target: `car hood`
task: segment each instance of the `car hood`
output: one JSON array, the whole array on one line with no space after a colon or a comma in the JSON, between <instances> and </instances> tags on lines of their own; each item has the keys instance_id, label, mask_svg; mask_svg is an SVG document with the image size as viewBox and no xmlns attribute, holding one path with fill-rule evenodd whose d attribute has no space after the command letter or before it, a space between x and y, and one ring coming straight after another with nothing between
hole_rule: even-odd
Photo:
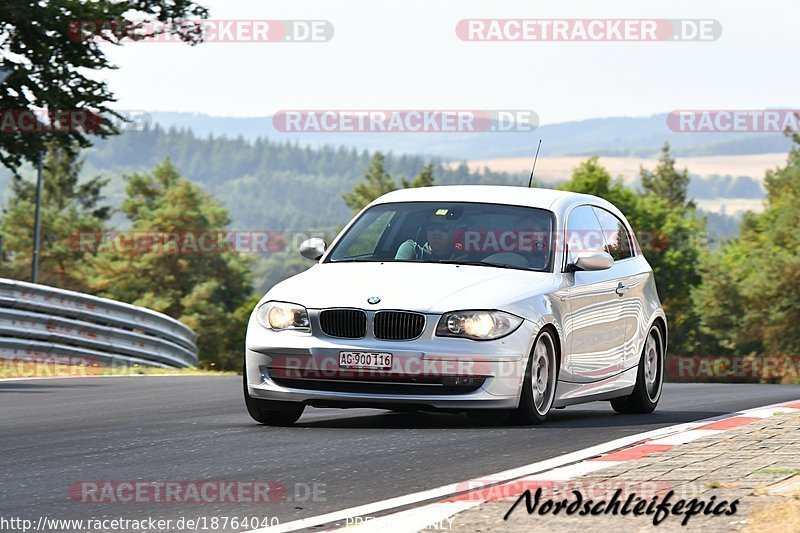
<instances>
[{"instance_id":1,"label":"car hood","mask_svg":"<svg viewBox=\"0 0 800 533\"><path fill-rule=\"evenodd\" d=\"M297 303L311 309L335 307L351 307L369 309L399 309L438 314L449 311L465 309L499 309L525 316L528 306L520 304L524 299L556 290L558 284L554 274L491 267L424 263L323 263L278 284L269 291L262 301L275 300ZM377 304L369 304L367 300L373 296L381 299Z\"/></svg>"}]
</instances>

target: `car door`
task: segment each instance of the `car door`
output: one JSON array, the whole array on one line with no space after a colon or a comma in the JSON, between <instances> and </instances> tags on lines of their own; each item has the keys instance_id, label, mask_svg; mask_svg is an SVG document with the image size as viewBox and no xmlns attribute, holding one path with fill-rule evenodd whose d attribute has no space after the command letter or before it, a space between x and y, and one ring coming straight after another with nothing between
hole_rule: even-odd
<instances>
[{"instance_id":1,"label":"car door","mask_svg":"<svg viewBox=\"0 0 800 533\"><path fill-rule=\"evenodd\" d=\"M623 371L637 365L639 357L639 343L638 336L645 333L640 326L647 326L640 320L645 314L645 303L644 290L648 275L642 268L643 258L637 256L636 248L628 224L611 212L600 207L594 207L595 213L603 230L606 251L611 255L615 262L614 267L619 282L616 291L619 296L619 301L626 324L625 337L622 348L623 352Z\"/></svg>"},{"instance_id":2,"label":"car door","mask_svg":"<svg viewBox=\"0 0 800 533\"><path fill-rule=\"evenodd\" d=\"M564 274L567 279L566 299L569 312L565 321L565 328L568 359L567 364L574 382L585 382L598 381L622 372L626 334L626 320L623 307L623 300L617 291L622 273L619 265L615 264L607 270L568 272ZM566 253L565 268L574 261L578 252L605 250L607 247L600 222L592 205L582 205L574 208L568 214L566 225Z\"/></svg>"}]
</instances>

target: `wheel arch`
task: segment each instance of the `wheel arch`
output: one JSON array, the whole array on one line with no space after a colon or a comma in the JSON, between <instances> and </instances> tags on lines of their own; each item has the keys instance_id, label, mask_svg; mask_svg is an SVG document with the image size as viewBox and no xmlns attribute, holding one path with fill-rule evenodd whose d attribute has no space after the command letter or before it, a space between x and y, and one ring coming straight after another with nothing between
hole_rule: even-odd
<instances>
[{"instance_id":1,"label":"wheel arch","mask_svg":"<svg viewBox=\"0 0 800 533\"><path fill-rule=\"evenodd\" d=\"M668 345L668 330L665 317L658 314L651 323L651 327L654 325L659 328L662 336L664 356L665 358L666 356Z\"/></svg>"},{"instance_id":2,"label":"wheel arch","mask_svg":"<svg viewBox=\"0 0 800 533\"><path fill-rule=\"evenodd\" d=\"M526 356L522 361L525 366L533 353L536 343L542 332L546 330L549 332L554 344L555 356L557 360L556 365L557 372L556 377L556 385L558 381L561 371L561 364L563 360L563 342L561 330L556 322L552 321L546 321L542 320L540 323L541 325L530 339ZM524 384L525 368L523 365L520 379L518 385L519 389L518 396L521 396Z\"/></svg>"},{"instance_id":3,"label":"wheel arch","mask_svg":"<svg viewBox=\"0 0 800 533\"><path fill-rule=\"evenodd\" d=\"M543 331L547 330L550 333L554 343L555 355L557 359L556 367L557 371L556 380L557 381L560 374L562 361L563 361L561 333L554 323L549 322L544 324L537 334L531 346L531 353L535 345L535 341Z\"/></svg>"}]
</instances>

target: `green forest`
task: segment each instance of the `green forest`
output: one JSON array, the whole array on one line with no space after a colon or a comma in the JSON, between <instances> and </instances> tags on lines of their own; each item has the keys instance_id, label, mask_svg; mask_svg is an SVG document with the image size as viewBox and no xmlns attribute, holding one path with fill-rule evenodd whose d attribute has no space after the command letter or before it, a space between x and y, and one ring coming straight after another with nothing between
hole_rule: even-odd
<instances>
[{"instance_id":1,"label":"green forest","mask_svg":"<svg viewBox=\"0 0 800 533\"><path fill-rule=\"evenodd\" d=\"M342 147L326 146L318 149L291 143L270 141L264 138L253 141L210 136L199 137L189 130L164 129L157 126L130 131L105 139L93 139L94 145L82 153L86 160L80 177L87 179L100 175L110 180L104 191L109 204L118 207L124 197L124 175L147 170L168 159L189 179L223 202L230 212L233 227L239 229L262 229L303 231L339 227L347 221L351 211L340 199L342 192L350 190L365 171L372 157L372 152ZM527 175L490 171L470 172L465 163L453 165L438 159L421 156L395 155L387 153L384 164L389 174L398 178L416 176L427 164L431 164L438 184L480 184L517 185L527 182ZM699 177L691 176L687 194L693 198L763 198L764 193L758 179L745 176L717 176ZM710 215L708 232L715 237L734 235L738 224L738 218ZM3 197L7 203L9 191L6 186L11 174L0 169L0 187L6 190ZM21 173L30 179L34 170L29 166L22 168ZM125 225L125 219L117 216L114 223ZM295 209L302 204L306 209Z\"/></svg>"},{"instance_id":2,"label":"green forest","mask_svg":"<svg viewBox=\"0 0 800 533\"><path fill-rule=\"evenodd\" d=\"M201 363L205 367L238 369L247 318L258 298L272 285L311 266L296 253L295 235L315 232L331 238L356 210L378 196L396 188L461 183L523 184L525 177L493 172L470 172L463 164L451 170L437 160L334 148L312 149L291 144L194 137L190 132L166 131L156 128L105 139L83 152L49 144L45 160L40 281L140 305L169 314L198 331ZM655 273L660 295L670 321L670 350L672 354L723 354L796 353L800 307L797 227L800 223L800 152L796 144L788 155L786 165L765 175L766 211L744 216L740 236L710 246L706 238L708 217L696 210L690 194L692 180L687 169L678 169L666 144L657 169L641 172L636 189L625 186L602 167L595 156L585 160L559 188L602 196L622 208L636 230L659 228L669 246L644 248ZM284 232L286 249L262 255L227 250L213 254L180 254L154 250L131 254L111 246L75 247L75 232L100 233L122 228L132 231L173 231L190 228L196 231L267 230ZM28 279L33 222L33 183L25 170L11 179L0 228L4 244L0 276ZM738 180L711 180L714 187L729 187Z\"/></svg>"},{"instance_id":3,"label":"green forest","mask_svg":"<svg viewBox=\"0 0 800 533\"><path fill-rule=\"evenodd\" d=\"M235 139L207 137L199 138L190 131L164 130L158 126L137 131L130 131L116 137L98 141L87 153L86 169L114 177L151 168L168 158L188 178L225 203L231 213L233 227L244 229L301 230L341 226L349 219L350 210L341 199L342 193L351 189L365 171L372 157L370 152L331 146L315 149L296 144L272 142L264 138L249 142L241 138ZM470 173L465 164L455 169L446 168L442 162L421 157L386 154L385 168L393 176L410 178L419 174L428 163L433 164L438 184L472 183L519 184L520 178L512 174L490 172ZM114 193L123 193L120 185Z\"/></svg>"}]
</instances>

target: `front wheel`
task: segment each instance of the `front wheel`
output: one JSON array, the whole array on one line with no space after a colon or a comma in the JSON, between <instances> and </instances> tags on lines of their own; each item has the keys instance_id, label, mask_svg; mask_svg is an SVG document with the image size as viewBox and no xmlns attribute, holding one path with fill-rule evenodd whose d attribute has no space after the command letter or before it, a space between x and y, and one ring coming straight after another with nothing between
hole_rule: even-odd
<instances>
[{"instance_id":1,"label":"front wheel","mask_svg":"<svg viewBox=\"0 0 800 533\"><path fill-rule=\"evenodd\" d=\"M653 412L658 404L663 386L664 360L665 353L662 333L658 326L653 325L648 333L638 367L636 384L632 393L628 396L612 399L611 404L615 411L621 413L637 413L644 414Z\"/></svg>"},{"instance_id":2,"label":"front wheel","mask_svg":"<svg viewBox=\"0 0 800 533\"><path fill-rule=\"evenodd\" d=\"M543 330L537 338L527 364L521 397L518 408L511 413L510 419L513 423L537 425L543 423L552 407L555 396L556 383L558 371L555 344L549 330Z\"/></svg>"},{"instance_id":3,"label":"front wheel","mask_svg":"<svg viewBox=\"0 0 800 533\"><path fill-rule=\"evenodd\" d=\"M291 402L284 402L264 400L251 397L248 392L246 367L243 373L243 381L244 397L247 410L250 415L255 421L265 425L276 426L289 426L295 423L300 417L304 410L304 405Z\"/></svg>"}]
</instances>

